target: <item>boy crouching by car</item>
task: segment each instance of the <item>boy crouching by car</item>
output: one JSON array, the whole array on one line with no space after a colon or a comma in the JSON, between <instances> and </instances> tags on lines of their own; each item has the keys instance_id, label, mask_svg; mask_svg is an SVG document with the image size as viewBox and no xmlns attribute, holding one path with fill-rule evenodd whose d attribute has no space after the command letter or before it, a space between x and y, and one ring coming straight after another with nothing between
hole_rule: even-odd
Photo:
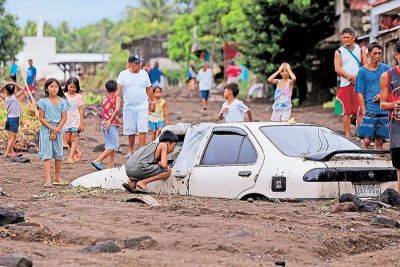
<instances>
[{"instance_id":1,"label":"boy crouching by car","mask_svg":"<svg viewBox=\"0 0 400 267\"><path fill-rule=\"evenodd\" d=\"M147 188L147 184L155 181L167 179L171 174L171 169L168 165L168 155L173 151L175 146L178 141L178 136L171 131L167 130L159 136L158 142L153 142L137 150L129 159L126 164L126 173L130 180L129 184L124 182L123 187L129 192L134 194L134 190L146 193L150 193Z\"/></svg>"}]
</instances>

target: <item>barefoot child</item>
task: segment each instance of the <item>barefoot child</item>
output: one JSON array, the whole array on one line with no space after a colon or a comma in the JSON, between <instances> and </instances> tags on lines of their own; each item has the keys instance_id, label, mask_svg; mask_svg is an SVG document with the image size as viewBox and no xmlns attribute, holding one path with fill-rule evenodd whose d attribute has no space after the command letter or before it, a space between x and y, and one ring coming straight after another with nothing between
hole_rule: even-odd
<instances>
[{"instance_id":1,"label":"barefoot child","mask_svg":"<svg viewBox=\"0 0 400 267\"><path fill-rule=\"evenodd\" d=\"M8 140L5 154L5 158L9 158L18 156L22 156L22 154L15 154L13 147L15 143L18 131L19 126L19 122L21 114L21 110L20 105L18 101L19 96L23 95L23 91L16 83L6 83L0 90L0 97L5 100L5 104L7 111L7 117L5 127L5 129L8 133ZM3 95L3 90L5 90L7 94Z\"/></svg>"},{"instance_id":2,"label":"barefoot child","mask_svg":"<svg viewBox=\"0 0 400 267\"><path fill-rule=\"evenodd\" d=\"M39 137L39 151L38 155L39 159L44 161L45 187L52 187L52 185L65 185L69 183L61 178L61 168L63 156L62 138L62 128L67 119L67 111L69 107L69 103L65 98L63 91L57 79L51 78L46 81L44 87L45 97L39 100L37 104L39 111L39 119L42 124ZM55 176L54 181L52 184L51 173L51 159L55 158Z\"/></svg>"},{"instance_id":3,"label":"barefoot child","mask_svg":"<svg viewBox=\"0 0 400 267\"><path fill-rule=\"evenodd\" d=\"M164 125L168 124L168 113L167 104L165 100L166 99L161 98L162 96L162 89L158 86L153 89L153 93L156 101L156 107L154 112L150 112L149 119L149 127L152 134L152 140L154 141L160 133L161 129Z\"/></svg>"},{"instance_id":4,"label":"barefoot child","mask_svg":"<svg viewBox=\"0 0 400 267\"><path fill-rule=\"evenodd\" d=\"M64 141L70 148L70 154L68 158L65 163L69 164L78 163L82 156L83 151L79 150L78 145L78 133L84 131L84 127L83 112L84 104L83 99L80 93L81 91L78 78L71 77L67 80L64 91L67 99L70 105L70 107L67 112L67 120L64 126Z\"/></svg>"},{"instance_id":5,"label":"barefoot child","mask_svg":"<svg viewBox=\"0 0 400 267\"><path fill-rule=\"evenodd\" d=\"M107 158L109 158L107 168L111 168L114 167L115 155L119 148L119 137L118 128L120 124L118 117L120 113L121 101L120 97L117 94L117 82L113 80L106 81L105 87L108 94L104 98L102 104L102 119L101 128L104 135L104 139L105 149L99 156L96 160L91 162L91 163L97 170L101 170L106 168L102 162Z\"/></svg>"},{"instance_id":6,"label":"barefoot child","mask_svg":"<svg viewBox=\"0 0 400 267\"><path fill-rule=\"evenodd\" d=\"M128 192L133 193L135 189L149 194L146 184L159 180L167 179L171 174L171 169L168 165L168 156L173 150L178 140L178 136L174 133L168 130L160 135L158 142L153 142L137 150L129 159L126 164L126 171L127 175L130 179L130 183L124 183L123 186Z\"/></svg>"},{"instance_id":7,"label":"barefoot child","mask_svg":"<svg viewBox=\"0 0 400 267\"><path fill-rule=\"evenodd\" d=\"M219 114L219 118L220 120L224 119L226 123L244 122L244 116L247 112L248 120L252 123L252 113L250 109L241 101L235 98L239 93L239 86L235 83L230 83L224 86L224 97L227 101L223 102L222 108Z\"/></svg>"},{"instance_id":8,"label":"barefoot child","mask_svg":"<svg viewBox=\"0 0 400 267\"><path fill-rule=\"evenodd\" d=\"M290 65L284 62L281 65L277 71L268 78L268 82L277 86L274 96L274 102L272 107L273 111L271 118L271 121L276 121L280 122L289 120L291 115L292 104L291 100L293 88L296 80L296 77L292 71ZM283 79L276 79L276 77L279 73Z\"/></svg>"}]
</instances>

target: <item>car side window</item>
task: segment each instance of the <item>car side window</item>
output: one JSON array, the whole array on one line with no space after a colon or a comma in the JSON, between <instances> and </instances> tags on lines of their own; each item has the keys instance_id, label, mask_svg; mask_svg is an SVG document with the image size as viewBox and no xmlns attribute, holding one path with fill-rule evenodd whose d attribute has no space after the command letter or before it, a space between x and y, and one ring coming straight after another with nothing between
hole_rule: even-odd
<instances>
[{"instance_id":1,"label":"car side window","mask_svg":"<svg viewBox=\"0 0 400 267\"><path fill-rule=\"evenodd\" d=\"M245 164L252 163L256 162L257 156L255 149L248 137L236 133L226 132L221 133L213 133L202 159L201 165L222 165Z\"/></svg>"},{"instance_id":2,"label":"car side window","mask_svg":"<svg viewBox=\"0 0 400 267\"><path fill-rule=\"evenodd\" d=\"M241 164L246 164L255 163L257 159L257 154L253 145L248 137L245 137L243 141L239 155L238 163Z\"/></svg>"}]
</instances>

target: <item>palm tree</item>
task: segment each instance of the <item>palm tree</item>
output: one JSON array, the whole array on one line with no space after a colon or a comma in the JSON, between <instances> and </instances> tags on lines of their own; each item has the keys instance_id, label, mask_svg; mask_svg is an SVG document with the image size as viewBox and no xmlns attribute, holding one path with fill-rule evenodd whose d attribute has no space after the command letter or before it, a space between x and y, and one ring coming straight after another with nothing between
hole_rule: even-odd
<instances>
[{"instance_id":1,"label":"palm tree","mask_svg":"<svg viewBox=\"0 0 400 267\"><path fill-rule=\"evenodd\" d=\"M172 19L176 12L176 9L174 3L166 0L139 0L140 6L140 7L137 11L140 16L142 16L145 21L152 22L168 21L172 20Z\"/></svg>"}]
</instances>

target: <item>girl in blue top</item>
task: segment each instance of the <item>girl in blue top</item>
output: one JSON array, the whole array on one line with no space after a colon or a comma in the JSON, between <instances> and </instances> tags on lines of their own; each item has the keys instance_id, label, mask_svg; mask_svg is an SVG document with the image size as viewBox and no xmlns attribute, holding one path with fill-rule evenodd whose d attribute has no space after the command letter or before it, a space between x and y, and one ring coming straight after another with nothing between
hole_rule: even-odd
<instances>
[{"instance_id":1,"label":"girl in blue top","mask_svg":"<svg viewBox=\"0 0 400 267\"><path fill-rule=\"evenodd\" d=\"M59 82L55 78L50 78L45 83L44 89L45 91L45 97L39 100L37 104L39 111L39 119L42 124L40 129L39 146L39 151L38 155L39 159L44 161L45 187L52 187L52 185L63 185L68 184L66 181L61 179L61 166L63 157L62 136L62 130L67 118L67 111L69 107L68 101L66 99ZM51 159L55 158L55 178L53 183L52 183L50 171L51 169Z\"/></svg>"}]
</instances>

